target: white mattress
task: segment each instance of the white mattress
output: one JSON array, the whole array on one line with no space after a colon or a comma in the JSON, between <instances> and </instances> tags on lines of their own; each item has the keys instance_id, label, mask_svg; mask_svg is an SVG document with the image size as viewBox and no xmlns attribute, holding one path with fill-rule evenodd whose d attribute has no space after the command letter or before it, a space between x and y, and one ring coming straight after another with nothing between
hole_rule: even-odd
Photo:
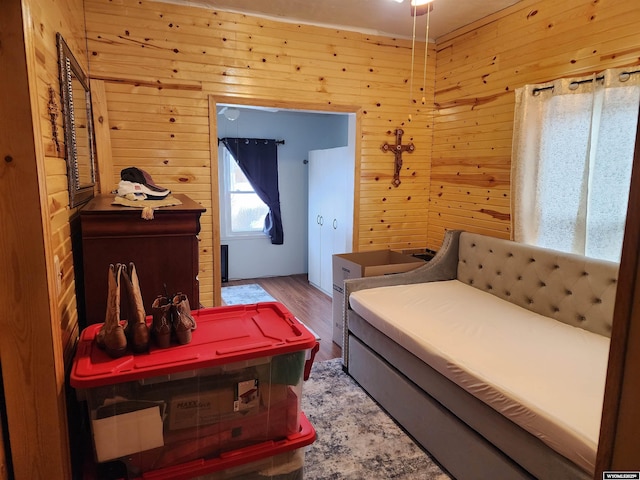
<instances>
[{"instance_id":1,"label":"white mattress","mask_svg":"<svg viewBox=\"0 0 640 480\"><path fill-rule=\"evenodd\" d=\"M608 338L541 316L456 280L368 289L353 293L350 298L350 307L372 325L448 378L516 423L558 452L589 472L594 471L602 408L609 346Z\"/></svg>"}]
</instances>

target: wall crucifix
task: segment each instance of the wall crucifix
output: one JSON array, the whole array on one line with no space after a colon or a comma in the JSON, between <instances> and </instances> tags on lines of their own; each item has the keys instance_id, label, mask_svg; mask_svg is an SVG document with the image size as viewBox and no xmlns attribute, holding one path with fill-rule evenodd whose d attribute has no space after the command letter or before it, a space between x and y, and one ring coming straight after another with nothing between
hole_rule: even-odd
<instances>
[{"instance_id":1,"label":"wall crucifix","mask_svg":"<svg viewBox=\"0 0 640 480\"><path fill-rule=\"evenodd\" d=\"M395 129L396 141L396 145L391 145L386 142L381 147L383 152L392 151L395 156L395 162L394 179L392 183L396 188L401 184L400 177L400 171L403 163L402 156L403 151L411 153L416 149L413 143L402 145L402 137L405 132L401 129Z\"/></svg>"}]
</instances>

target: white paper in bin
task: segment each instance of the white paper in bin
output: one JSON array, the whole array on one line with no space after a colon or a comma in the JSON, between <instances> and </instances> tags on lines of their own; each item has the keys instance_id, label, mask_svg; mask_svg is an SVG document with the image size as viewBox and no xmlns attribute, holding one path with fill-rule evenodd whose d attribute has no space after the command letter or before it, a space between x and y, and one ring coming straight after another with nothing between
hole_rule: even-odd
<instances>
[{"instance_id":1,"label":"white paper in bin","mask_svg":"<svg viewBox=\"0 0 640 480\"><path fill-rule=\"evenodd\" d=\"M159 406L153 407L100 419L91 420L97 461L102 462L151 449L164 446L163 435L163 425Z\"/></svg>"}]
</instances>

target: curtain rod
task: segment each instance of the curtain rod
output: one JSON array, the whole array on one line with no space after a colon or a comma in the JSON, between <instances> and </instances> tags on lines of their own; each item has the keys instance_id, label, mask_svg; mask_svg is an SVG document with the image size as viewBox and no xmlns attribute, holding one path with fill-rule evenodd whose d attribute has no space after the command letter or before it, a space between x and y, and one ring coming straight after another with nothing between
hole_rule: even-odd
<instances>
[{"instance_id":1,"label":"curtain rod","mask_svg":"<svg viewBox=\"0 0 640 480\"><path fill-rule=\"evenodd\" d=\"M272 141L276 143L276 145L283 145L285 144L285 140L265 139L255 139L251 138L253 139L245 139L247 140L266 141ZM218 138L218 144L223 140L225 140L222 138ZM227 138L233 138L231 137L224 137Z\"/></svg>"},{"instance_id":2,"label":"curtain rod","mask_svg":"<svg viewBox=\"0 0 640 480\"><path fill-rule=\"evenodd\" d=\"M575 85L576 88L581 84L593 82L595 80L600 81L604 79L604 74L596 77L583 80L578 80L574 81L569 85ZM542 91L555 89L553 85L544 87L534 88L532 92L533 95L537 95L537 94ZM640 73L640 70L636 70L634 71L624 71L619 74L620 78L627 76Z\"/></svg>"}]
</instances>

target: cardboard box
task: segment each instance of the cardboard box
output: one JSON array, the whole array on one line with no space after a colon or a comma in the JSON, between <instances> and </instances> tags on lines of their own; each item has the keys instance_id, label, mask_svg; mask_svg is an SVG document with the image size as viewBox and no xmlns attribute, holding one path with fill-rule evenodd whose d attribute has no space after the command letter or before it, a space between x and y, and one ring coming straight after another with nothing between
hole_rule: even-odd
<instances>
[{"instance_id":1,"label":"cardboard box","mask_svg":"<svg viewBox=\"0 0 640 480\"><path fill-rule=\"evenodd\" d=\"M341 347L343 346L343 324L344 280L348 279L399 273L409 271L425 264L424 260L409 255L387 250L378 250L378 251L338 254L333 255L333 294L332 298L333 316L333 341Z\"/></svg>"}]
</instances>

